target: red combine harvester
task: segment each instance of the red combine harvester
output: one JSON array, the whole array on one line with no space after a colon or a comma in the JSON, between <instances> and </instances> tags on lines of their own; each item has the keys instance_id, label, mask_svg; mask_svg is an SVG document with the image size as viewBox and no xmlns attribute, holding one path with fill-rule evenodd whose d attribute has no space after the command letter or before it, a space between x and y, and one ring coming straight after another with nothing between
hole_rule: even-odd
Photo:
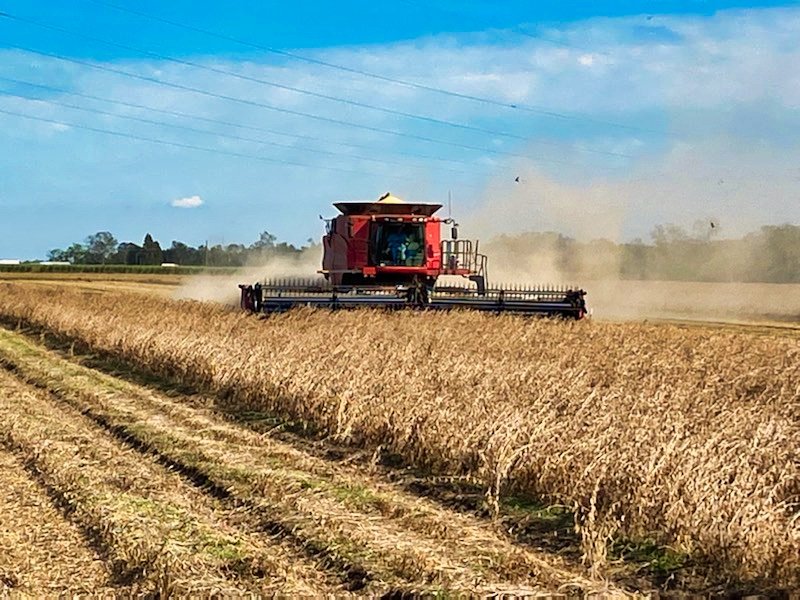
<instances>
[{"instance_id":1,"label":"red combine harvester","mask_svg":"<svg viewBox=\"0 0 800 600\"><path fill-rule=\"evenodd\" d=\"M275 280L240 286L242 309L254 312L280 312L299 306L315 306L333 309L365 307L410 308L445 310L464 308L472 310L562 316L580 319L587 313L582 289L529 287L493 288L487 286L487 257L478 252L478 242L458 239L457 224L450 218L442 219L434 215L443 205L423 203L407 203L387 193L376 202L341 202L334 205L342 214L326 221L326 233L323 239L323 278L316 280ZM437 278L448 275L464 277L464 286L437 286ZM441 240L441 224L452 225L450 239Z\"/></svg>"}]
</instances>

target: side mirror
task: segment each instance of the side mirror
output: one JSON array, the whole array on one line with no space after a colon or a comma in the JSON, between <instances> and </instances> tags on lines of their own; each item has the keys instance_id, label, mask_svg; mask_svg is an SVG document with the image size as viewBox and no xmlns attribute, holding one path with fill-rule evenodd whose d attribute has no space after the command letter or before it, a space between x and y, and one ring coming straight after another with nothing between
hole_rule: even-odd
<instances>
[{"instance_id":1,"label":"side mirror","mask_svg":"<svg viewBox=\"0 0 800 600\"><path fill-rule=\"evenodd\" d=\"M458 231L457 227L453 226L451 229L451 239L456 240L458 239Z\"/></svg>"}]
</instances>

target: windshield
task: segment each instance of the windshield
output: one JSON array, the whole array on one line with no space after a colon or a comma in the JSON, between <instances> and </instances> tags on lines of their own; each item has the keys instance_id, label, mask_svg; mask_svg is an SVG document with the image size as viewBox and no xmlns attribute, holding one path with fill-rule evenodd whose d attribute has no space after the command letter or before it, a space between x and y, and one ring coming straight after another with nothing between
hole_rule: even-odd
<instances>
[{"instance_id":1,"label":"windshield","mask_svg":"<svg viewBox=\"0 0 800 600\"><path fill-rule=\"evenodd\" d=\"M418 223L384 222L382 223L375 223L373 231L373 252L372 257L375 264L383 266L422 266L424 262L424 225Z\"/></svg>"}]
</instances>

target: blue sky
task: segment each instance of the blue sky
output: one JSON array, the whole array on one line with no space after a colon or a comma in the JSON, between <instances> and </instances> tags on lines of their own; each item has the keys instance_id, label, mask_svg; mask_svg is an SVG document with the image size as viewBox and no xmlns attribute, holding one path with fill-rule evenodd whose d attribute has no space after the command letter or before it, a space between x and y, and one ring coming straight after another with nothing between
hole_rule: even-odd
<instances>
[{"instance_id":1,"label":"blue sky","mask_svg":"<svg viewBox=\"0 0 800 600\"><path fill-rule=\"evenodd\" d=\"M45 18L50 23L103 33L113 39L135 40L138 45L181 55L218 54L241 55L241 45L192 33L186 30L165 28L157 22L111 9L109 5L123 6L144 13L280 48L320 48L389 43L445 33L463 33L518 28L536 34L540 28L559 28L567 23L598 17L619 17L641 15L691 14L708 16L725 9L782 6L782 2L712 1L639 1L589 2L585 0L560 2L531 2L527 0L478 0L458 1L396 0L378 3L373 0L322 1L300 0L294 2L258 1L220 3L216 2L177 0L169 2L150 0L139 2L111 0L106 4L80 0L64 2L30 2L7 0L3 5L9 13ZM51 35L20 30L5 32L11 42L34 42L47 48L95 58L116 59L133 54L105 49L89 43L65 39L54 39Z\"/></svg>"},{"instance_id":2,"label":"blue sky","mask_svg":"<svg viewBox=\"0 0 800 600\"><path fill-rule=\"evenodd\" d=\"M251 242L265 229L297 244L320 235L319 214L330 215L333 200L373 198L388 190L407 198L442 202L450 191L470 233L483 236L550 228L587 239L646 237L655 224L672 222L687 226L714 218L723 235L738 235L764 224L800 221L800 7L773 2L530 2L320 1L227 3L94 0L39 2L3 0L0 9L0 85L0 258L37 258L99 230L110 230L121 240L140 241L148 231L167 246L174 238L193 244Z\"/></svg>"}]
</instances>

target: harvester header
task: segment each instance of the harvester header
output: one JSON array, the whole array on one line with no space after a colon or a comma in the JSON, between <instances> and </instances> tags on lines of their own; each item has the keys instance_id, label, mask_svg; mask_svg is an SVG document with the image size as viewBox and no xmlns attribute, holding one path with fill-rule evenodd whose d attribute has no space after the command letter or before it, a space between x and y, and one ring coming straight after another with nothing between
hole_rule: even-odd
<instances>
[{"instance_id":1,"label":"harvester header","mask_svg":"<svg viewBox=\"0 0 800 600\"><path fill-rule=\"evenodd\" d=\"M255 312L276 312L303 305L333 308L379 307L448 310L458 308L495 312L508 312L582 318L586 312L583 290L569 287L534 287L492 288L487 285L487 257L479 252L477 241L459 239L457 225L453 219L434 216L442 204L406 202L388 193L373 202L341 202L333 204L341 214L326 220L326 231L323 239L322 278L315 280L288 280L259 282L253 285L240 285L242 308ZM458 276L464 281L464 285L436 285L441 276ZM449 239L442 239L442 224L451 225Z\"/></svg>"}]
</instances>

